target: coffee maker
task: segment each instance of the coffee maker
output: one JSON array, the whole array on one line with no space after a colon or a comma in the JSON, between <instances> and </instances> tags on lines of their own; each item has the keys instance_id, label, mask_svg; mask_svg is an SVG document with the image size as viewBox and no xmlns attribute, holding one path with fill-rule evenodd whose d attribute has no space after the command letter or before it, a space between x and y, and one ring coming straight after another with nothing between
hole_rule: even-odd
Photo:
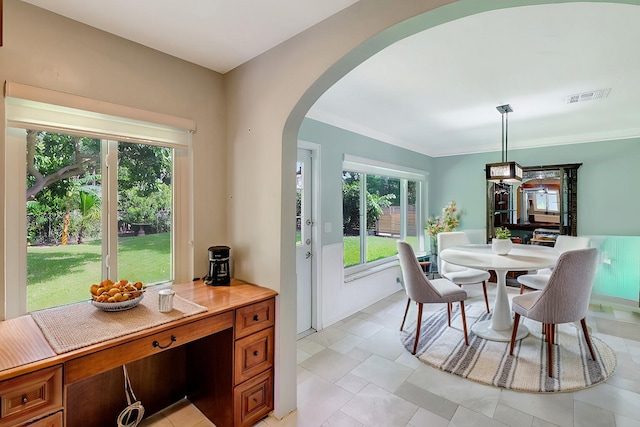
<instances>
[{"instance_id":1,"label":"coffee maker","mask_svg":"<svg viewBox=\"0 0 640 427\"><path fill-rule=\"evenodd\" d=\"M208 248L209 260L209 268L207 277L205 277L205 284L215 286L229 286L231 281L230 266L230 248L226 246L213 246Z\"/></svg>"}]
</instances>

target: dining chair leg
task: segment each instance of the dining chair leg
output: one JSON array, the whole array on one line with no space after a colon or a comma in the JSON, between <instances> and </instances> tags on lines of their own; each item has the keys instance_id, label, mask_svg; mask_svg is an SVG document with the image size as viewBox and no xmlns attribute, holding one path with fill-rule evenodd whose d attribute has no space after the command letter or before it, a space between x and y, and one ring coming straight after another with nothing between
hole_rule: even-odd
<instances>
[{"instance_id":1,"label":"dining chair leg","mask_svg":"<svg viewBox=\"0 0 640 427\"><path fill-rule=\"evenodd\" d=\"M406 308L404 314L403 320L400 329L400 331L402 331L404 326L409 309L411 301L412 300L408 297Z\"/></svg>"},{"instance_id":2,"label":"dining chair leg","mask_svg":"<svg viewBox=\"0 0 640 427\"><path fill-rule=\"evenodd\" d=\"M462 318L463 324L463 328L465 340L465 344L468 346L469 344L467 331L466 314L465 315L464 301L460 301L461 316Z\"/></svg>"},{"instance_id":3,"label":"dining chair leg","mask_svg":"<svg viewBox=\"0 0 640 427\"><path fill-rule=\"evenodd\" d=\"M580 321L584 335L589 349L593 360L595 361L595 354L590 337L587 326L586 322L586 318L584 318Z\"/></svg>"},{"instance_id":4,"label":"dining chair leg","mask_svg":"<svg viewBox=\"0 0 640 427\"><path fill-rule=\"evenodd\" d=\"M486 307L487 313L490 313L490 310L488 301L486 285L486 281L483 281L482 284L483 288L484 296Z\"/></svg>"},{"instance_id":5,"label":"dining chair leg","mask_svg":"<svg viewBox=\"0 0 640 427\"><path fill-rule=\"evenodd\" d=\"M524 290L524 286L522 283L520 286L520 294L523 294Z\"/></svg>"},{"instance_id":6,"label":"dining chair leg","mask_svg":"<svg viewBox=\"0 0 640 427\"><path fill-rule=\"evenodd\" d=\"M514 319L512 333L510 345L510 355L513 355L513 352L519 324L520 316L520 314L516 313L515 312Z\"/></svg>"},{"instance_id":7,"label":"dining chair leg","mask_svg":"<svg viewBox=\"0 0 640 427\"><path fill-rule=\"evenodd\" d=\"M419 339L421 326L421 322L423 305L422 303L418 303L418 314L417 321L416 334L413 351L412 354L416 354Z\"/></svg>"},{"instance_id":8,"label":"dining chair leg","mask_svg":"<svg viewBox=\"0 0 640 427\"><path fill-rule=\"evenodd\" d=\"M447 303L447 307L448 323L449 328L451 325L451 319L452 305L451 303Z\"/></svg>"}]
</instances>

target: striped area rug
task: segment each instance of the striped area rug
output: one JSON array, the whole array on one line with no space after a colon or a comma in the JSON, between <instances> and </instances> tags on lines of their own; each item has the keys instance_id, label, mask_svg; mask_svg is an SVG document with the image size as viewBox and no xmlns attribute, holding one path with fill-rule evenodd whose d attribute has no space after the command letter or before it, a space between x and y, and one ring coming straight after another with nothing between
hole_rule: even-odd
<instances>
[{"instance_id":1,"label":"striped area rug","mask_svg":"<svg viewBox=\"0 0 640 427\"><path fill-rule=\"evenodd\" d=\"M491 315L478 306L466 306L466 313L469 336L469 347L465 346L459 309L454 310L452 317L452 327L447 326L446 308L434 313L424 313L420 340L416 356L426 364L450 373L481 383L512 390L530 392L568 392L582 389L601 383L611 376L616 366L616 356L612 349L599 339L591 336L597 361L592 360L581 332L574 324L558 325L554 357L554 378L548 377L546 344L541 336L541 324L529 320L525 323L531 331L529 335L516 343L513 356L509 356L509 342L499 342L482 339L471 332L471 325L478 321L490 319ZM401 339L408 352L412 350L415 337L415 321L401 332Z\"/></svg>"}]
</instances>

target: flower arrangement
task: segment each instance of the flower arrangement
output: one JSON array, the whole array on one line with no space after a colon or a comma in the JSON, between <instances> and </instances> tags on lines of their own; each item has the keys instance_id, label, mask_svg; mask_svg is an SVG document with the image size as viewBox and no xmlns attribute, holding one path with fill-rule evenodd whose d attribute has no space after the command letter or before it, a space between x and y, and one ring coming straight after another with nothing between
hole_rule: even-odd
<instances>
[{"instance_id":1,"label":"flower arrangement","mask_svg":"<svg viewBox=\"0 0 640 427\"><path fill-rule=\"evenodd\" d=\"M509 239L511 235L511 233L509 229L505 227L499 227L495 229L495 237L498 239Z\"/></svg>"},{"instance_id":2,"label":"flower arrangement","mask_svg":"<svg viewBox=\"0 0 640 427\"><path fill-rule=\"evenodd\" d=\"M432 241L432 248L436 248L437 236L440 232L445 232L454 231L458 226L460 218L460 213L457 212L456 202L452 200L442 209L442 215L434 218L428 218L425 228Z\"/></svg>"}]
</instances>

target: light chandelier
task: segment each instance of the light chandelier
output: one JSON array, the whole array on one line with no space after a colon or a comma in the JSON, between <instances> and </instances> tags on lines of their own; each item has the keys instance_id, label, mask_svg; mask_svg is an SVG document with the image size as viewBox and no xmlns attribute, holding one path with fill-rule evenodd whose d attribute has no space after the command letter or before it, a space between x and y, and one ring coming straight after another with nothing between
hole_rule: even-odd
<instances>
[{"instance_id":1,"label":"light chandelier","mask_svg":"<svg viewBox=\"0 0 640 427\"><path fill-rule=\"evenodd\" d=\"M510 105L507 104L496 107L502 116L502 162L496 163L486 164L486 177L487 181L513 183L522 181L523 172L521 167L518 163L511 161L510 163L507 159L508 133L508 113L513 111Z\"/></svg>"}]
</instances>

